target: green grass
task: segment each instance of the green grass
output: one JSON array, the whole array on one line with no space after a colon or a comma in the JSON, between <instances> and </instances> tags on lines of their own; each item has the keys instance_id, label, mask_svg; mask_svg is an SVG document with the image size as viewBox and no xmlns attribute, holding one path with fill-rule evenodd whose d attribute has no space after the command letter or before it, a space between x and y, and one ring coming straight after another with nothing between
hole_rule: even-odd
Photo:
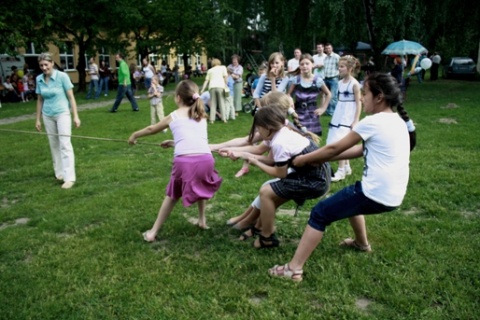
<instances>
[{"instance_id":1,"label":"green grass","mask_svg":"<svg viewBox=\"0 0 480 320\"><path fill-rule=\"evenodd\" d=\"M304 282L297 284L268 277L267 269L275 264L287 262L294 252L308 219L309 209L317 202L309 200L297 217L277 215L277 227L282 246L273 250L257 251L236 239L239 233L224 226L226 219L239 213L248 205L267 176L256 168L240 180L233 177L241 164L217 157L217 169L224 180L222 187L208 206L207 219L211 229L203 232L187 220L197 216L196 207L184 208L178 205L160 232L158 241L150 245L143 242L141 232L151 227L163 198L171 169L172 151L149 145L130 146L126 143L73 139L76 158L77 182L71 190L62 190L54 178L46 136L0 132L0 306L0 319L474 319L480 308L479 238L480 222L480 177L479 162L480 132L479 83L441 80L420 85L412 81L405 106L416 123L418 144L411 156L411 175L407 195L400 209L391 213L367 217L369 236L374 252L368 255L338 248L338 242L352 233L346 220L330 226L322 243L306 264ZM75 135L127 139L130 133L149 124L148 101L141 99L139 113L133 113L128 105L122 105L116 114L107 113L105 107L81 112L82 127L73 131ZM209 126L209 141L218 142L247 133L253 118L247 114L241 114L236 121ZM32 112L30 104L4 104L0 112L0 118ZM352 160L354 174L331 188L334 192L360 178L363 160ZM0 129L34 130L34 121L30 120L0 127ZM170 132L142 139L146 142L159 142L172 136ZM164 99L166 111L174 110L172 97ZM21 218L31 219L24 225L14 222ZM361 300L369 303L365 309L356 305ZM453 124L441 123L440 119L456 120ZM293 203L286 203L283 208L294 209ZM322 123L325 129L329 119L324 117ZM450 102L459 108L446 108Z\"/></svg>"}]
</instances>

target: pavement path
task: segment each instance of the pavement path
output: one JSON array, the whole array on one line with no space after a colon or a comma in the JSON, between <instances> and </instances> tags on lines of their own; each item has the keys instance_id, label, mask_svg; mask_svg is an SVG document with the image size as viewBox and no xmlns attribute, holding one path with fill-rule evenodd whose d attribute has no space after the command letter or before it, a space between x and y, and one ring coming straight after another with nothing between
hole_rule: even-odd
<instances>
[{"instance_id":1,"label":"pavement path","mask_svg":"<svg viewBox=\"0 0 480 320\"><path fill-rule=\"evenodd\" d=\"M114 98L113 100L109 100L105 101L88 103L77 106L79 112L86 110L94 109L103 107L112 106L115 100ZM28 114L20 116L0 119L0 125L4 125L29 120L33 120L36 118L36 114L35 113L31 114ZM128 99L124 98L121 103L122 104L128 102ZM163 96L166 96L174 92L165 92ZM142 95L140 99L147 99L146 95Z\"/></svg>"}]
</instances>

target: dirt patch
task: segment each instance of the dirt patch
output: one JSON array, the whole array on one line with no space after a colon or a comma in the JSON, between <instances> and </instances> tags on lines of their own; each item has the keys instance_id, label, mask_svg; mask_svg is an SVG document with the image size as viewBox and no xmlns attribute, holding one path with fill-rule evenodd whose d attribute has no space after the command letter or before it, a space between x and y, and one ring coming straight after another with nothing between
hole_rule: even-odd
<instances>
[{"instance_id":1,"label":"dirt patch","mask_svg":"<svg viewBox=\"0 0 480 320\"><path fill-rule=\"evenodd\" d=\"M18 202L18 200L14 199L15 200L10 200L6 197L3 197L3 198L0 205L1 208L7 208L14 204Z\"/></svg>"},{"instance_id":2,"label":"dirt patch","mask_svg":"<svg viewBox=\"0 0 480 320\"><path fill-rule=\"evenodd\" d=\"M368 307L373 301L370 300L366 298L358 298L355 303L357 307L358 308L362 310L362 311L366 311Z\"/></svg>"},{"instance_id":3,"label":"dirt patch","mask_svg":"<svg viewBox=\"0 0 480 320\"><path fill-rule=\"evenodd\" d=\"M0 230L7 229L5 228L12 227L22 225L26 225L30 220L29 218L17 218L14 223L6 223L0 224Z\"/></svg>"},{"instance_id":4,"label":"dirt patch","mask_svg":"<svg viewBox=\"0 0 480 320\"><path fill-rule=\"evenodd\" d=\"M442 118L438 120L439 123L446 124L458 124L458 123L455 119L449 118Z\"/></svg>"},{"instance_id":5,"label":"dirt patch","mask_svg":"<svg viewBox=\"0 0 480 320\"><path fill-rule=\"evenodd\" d=\"M254 295L250 298L250 302L252 302L254 304L259 304L264 301L267 297L267 295L262 293Z\"/></svg>"},{"instance_id":6,"label":"dirt patch","mask_svg":"<svg viewBox=\"0 0 480 320\"><path fill-rule=\"evenodd\" d=\"M455 109L460 107L457 104L453 103L449 103L445 106L439 107L442 109Z\"/></svg>"},{"instance_id":7,"label":"dirt patch","mask_svg":"<svg viewBox=\"0 0 480 320\"><path fill-rule=\"evenodd\" d=\"M412 215L420 213L420 210L419 209L415 207L411 207L410 209L402 211L403 214L408 215Z\"/></svg>"},{"instance_id":8,"label":"dirt patch","mask_svg":"<svg viewBox=\"0 0 480 320\"><path fill-rule=\"evenodd\" d=\"M468 211L464 210L460 212L463 217L468 218L475 218L480 216L480 210L478 209L475 211Z\"/></svg>"}]
</instances>

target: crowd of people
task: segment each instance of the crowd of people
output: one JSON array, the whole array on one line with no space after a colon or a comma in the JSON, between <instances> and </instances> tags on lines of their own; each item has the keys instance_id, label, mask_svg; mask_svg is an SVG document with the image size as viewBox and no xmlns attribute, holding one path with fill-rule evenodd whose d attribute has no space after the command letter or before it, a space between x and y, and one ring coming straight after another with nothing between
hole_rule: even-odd
<instances>
[{"instance_id":1,"label":"crowd of people","mask_svg":"<svg viewBox=\"0 0 480 320\"><path fill-rule=\"evenodd\" d=\"M11 69L11 75L6 76L2 84L3 88L3 93L2 102L26 102L31 100L36 99L35 88L36 84L34 75L30 72L27 65L25 65L23 70L18 70L18 68L14 66Z\"/></svg>"},{"instance_id":2,"label":"crowd of people","mask_svg":"<svg viewBox=\"0 0 480 320\"><path fill-rule=\"evenodd\" d=\"M286 264L273 266L268 272L273 276L284 277L294 281L302 281L304 264L322 239L327 226L336 221L349 218L355 237L343 240L339 245L365 252L372 251L366 232L364 215L393 211L401 204L406 192L409 173L409 155L416 142L415 127L402 105L402 93L397 79L389 74L372 72L365 77L363 87L355 77L361 66L356 57L335 55L331 44L317 44L317 55L303 54L296 48L294 58L287 62L281 53L275 52L270 55L263 74L258 78L253 94L256 107L253 113L253 123L247 135L216 144L208 144L207 127L218 119L223 122L234 120L241 107L241 92L243 84L243 69L239 55L233 55L228 66L223 65L219 59L212 59L201 89L190 78L179 81L173 94L177 109L168 115L164 115L162 96L164 89L155 68L144 58L141 71L151 107L151 125L130 134L129 143L134 145L141 137L171 130L174 139L161 142L163 148L174 148L174 157L170 181L166 188L166 194L153 226L142 234L146 242L154 242L162 226L179 200L186 206L198 204L198 227L207 229L206 204L221 187L222 179L215 169L215 159L211 152L217 152L221 157L243 160L242 168L235 176L239 178L249 172L249 166L256 166L272 178L259 186L258 196L243 213L228 220L228 225L241 231L240 241L254 238L252 246L258 249L278 247L280 243L275 224L275 210L290 199L301 205L308 199L320 198L328 192L331 182L339 181L353 173L348 160L364 156L365 165L358 181L315 205L311 212L310 219L293 258ZM52 155L55 178L64 181L62 188L70 189L76 181L73 147L70 140L72 121L78 128L80 124L71 82L65 73L54 69L51 55L47 53L38 57L42 74L36 78L37 110L36 129L40 131L43 123L47 132ZM120 52L115 57L119 65L117 97L110 112L116 112L125 94L130 101L133 111L139 110L132 88L131 71ZM331 114L326 144L322 147L320 141L324 131L320 124L322 114ZM107 75L99 67L89 67L90 74L98 72L98 80ZM330 165L331 161L338 161L337 170L334 174ZM361 104L367 117L360 119ZM95 82L89 95L97 91Z\"/></svg>"}]
</instances>

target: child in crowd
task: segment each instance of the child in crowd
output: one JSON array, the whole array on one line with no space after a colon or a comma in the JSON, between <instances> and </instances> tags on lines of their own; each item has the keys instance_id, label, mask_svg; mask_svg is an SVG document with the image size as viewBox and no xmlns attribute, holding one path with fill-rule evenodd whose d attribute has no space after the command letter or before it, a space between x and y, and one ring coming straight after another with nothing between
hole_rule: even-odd
<instances>
[{"instance_id":1,"label":"child in crowd","mask_svg":"<svg viewBox=\"0 0 480 320\"><path fill-rule=\"evenodd\" d=\"M233 94L234 96L234 86L235 82L233 78L232 79L232 74L233 70L229 67L228 69L227 67L227 86L225 90L227 96L228 93L228 95L225 99L225 111L226 115L225 115L227 120L230 119L235 120L235 114L234 99Z\"/></svg>"},{"instance_id":2,"label":"child in crowd","mask_svg":"<svg viewBox=\"0 0 480 320\"><path fill-rule=\"evenodd\" d=\"M132 134L129 138L129 144L135 144L139 137L155 134L169 127L172 131L174 140L166 140L161 143L162 148L174 147L174 157L170 181L166 190L166 196L162 204L155 222L151 229L143 233L144 241L153 242L159 230L172 211L177 202L181 197L184 206L189 206L197 202L199 214L198 226L203 229L207 229L205 213L207 199L212 198L221 185L222 180L218 175L214 167L215 162L208 145L206 114L203 104L198 93L198 87L192 80L183 80L177 86L175 92L175 101L178 108L153 126L149 126Z\"/></svg>"},{"instance_id":3,"label":"child in crowd","mask_svg":"<svg viewBox=\"0 0 480 320\"><path fill-rule=\"evenodd\" d=\"M251 89L252 91L251 90L252 97L256 88L257 88L260 77L265 74L267 67L263 65L260 65L258 69L258 77L254 79L253 83L252 81Z\"/></svg>"},{"instance_id":4,"label":"child in crowd","mask_svg":"<svg viewBox=\"0 0 480 320\"><path fill-rule=\"evenodd\" d=\"M312 209L308 223L294 256L290 262L281 266L277 265L269 270L270 275L290 279L294 281L301 281L303 276L303 266L314 250L322 240L326 227L336 221L348 218L356 237L343 240L339 245L365 252L371 251L371 247L368 241L364 215L393 211L401 204L406 193L409 176L409 157L412 146L409 141L408 116L402 107L402 113L397 114L393 109L401 104L401 92L397 82L392 76L384 74L374 73L366 77L364 84L362 101L364 106L364 112L371 115L364 118L342 139L332 144L328 144L324 147L309 154L296 157L293 161L294 165L298 167L305 165L316 165L330 160L347 159L365 156L365 165L362 181L358 181L354 184L343 189L326 199L321 201Z\"/></svg>"},{"instance_id":5,"label":"child in crowd","mask_svg":"<svg viewBox=\"0 0 480 320\"><path fill-rule=\"evenodd\" d=\"M133 79L132 86L134 90L134 97L138 99L141 96L138 96L138 91L140 87L142 78L143 78L143 75L141 71L140 67L135 67L135 70L133 74Z\"/></svg>"},{"instance_id":6,"label":"child in crowd","mask_svg":"<svg viewBox=\"0 0 480 320\"><path fill-rule=\"evenodd\" d=\"M341 79L338 84L338 101L329 126L329 130L327 140L327 144L335 143L347 135L358 122L361 111L361 104L360 83L353 77L361 68L359 61L351 55L340 57L339 64L339 76ZM339 161L338 168L331 180L335 182L345 179L345 176L352 174L349 159Z\"/></svg>"},{"instance_id":7,"label":"child in crowd","mask_svg":"<svg viewBox=\"0 0 480 320\"><path fill-rule=\"evenodd\" d=\"M151 79L151 85L148 91L148 98L150 99L151 113L151 126L155 125L157 122L157 116L160 122L164 117L164 110L162 100L162 96L164 89L160 84L157 76L153 76ZM167 129L164 129L163 132L167 132Z\"/></svg>"},{"instance_id":8,"label":"child in crowd","mask_svg":"<svg viewBox=\"0 0 480 320\"><path fill-rule=\"evenodd\" d=\"M255 102L255 109L253 110L253 114L261 107L260 98L271 91L273 92L277 91L281 92L285 92L288 81L288 77L286 76L284 68L285 60L282 54L278 52L275 52L270 55L267 68L266 73L261 76L260 77L253 95ZM236 173L235 177L239 178L249 172L248 162L244 161L241 169Z\"/></svg>"},{"instance_id":9,"label":"child in crowd","mask_svg":"<svg viewBox=\"0 0 480 320\"><path fill-rule=\"evenodd\" d=\"M285 113L279 106L269 105L259 109L255 115L253 124L249 136L249 142L253 140L257 132L264 141L259 145L236 148L220 152L221 155L226 155L233 159L241 158L258 167L266 173L278 179L264 185L260 189L260 216L255 226L259 236L252 245L256 248L271 248L279 246L279 241L275 234L274 222L276 209L284 203L292 199L298 204L303 204L304 200L320 197L328 191L330 171L327 166L305 166L301 168L292 165L292 160L299 155L306 154L318 149L318 144L307 138L304 134L285 125L286 120ZM270 150L272 155L262 155Z\"/></svg>"},{"instance_id":10,"label":"child in crowd","mask_svg":"<svg viewBox=\"0 0 480 320\"><path fill-rule=\"evenodd\" d=\"M320 117L326 110L331 98L331 94L328 88L320 77L312 73L314 62L310 54L305 54L300 57L300 64L298 69L294 72L291 80L291 84L288 91L289 95L295 95L295 110L299 117L299 121L306 127L308 131L312 132L320 136L322 135L322 128L320 122ZM318 106L318 101L322 93L326 96L320 108Z\"/></svg>"}]
</instances>

